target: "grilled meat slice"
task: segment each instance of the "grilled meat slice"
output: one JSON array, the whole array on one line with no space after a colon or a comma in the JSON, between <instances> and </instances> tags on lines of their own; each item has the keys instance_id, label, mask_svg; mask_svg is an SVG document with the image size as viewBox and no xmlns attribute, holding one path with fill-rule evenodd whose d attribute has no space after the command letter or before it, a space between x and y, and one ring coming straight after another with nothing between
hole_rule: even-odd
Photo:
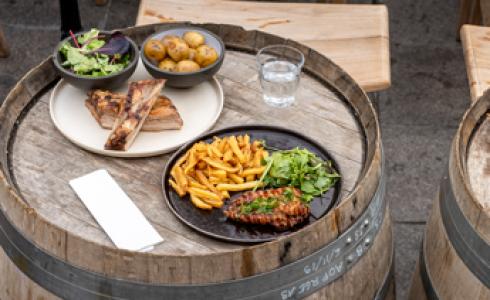
<instances>
[{"instance_id":1,"label":"grilled meat slice","mask_svg":"<svg viewBox=\"0 0 490 300\"><path fill-rule=\"evenodd\" d=\"M112 128L117 117L126 100L126 95L98 89L88 93L89 98L85 100L85 105L102 128L111 129ZM183 126L183 122L176 108L170 99L163 95L159 95L156 100L147 118L143 124L141 130L144 131L158 131L174 129L179 129Z\"/></svg>"},{"instance_id":2,"label":"grilled meat slice","mask_svg":"<svg viewBox=\"0 0 490 300\"><path fill-rule=\"evenodd\" d=\"M157 99L150 112L146 120L143 125L142 130L151 131L158 131L174 129L181 129L183 125L183 121L180 116L176 108L173 104L171 100L165 96L160 95Z\"/></svg>"},{"instance_id":3,"label":"grilled meat slice","mask_svg":"<svg viewBox=\"0 0 490 300\"><path fill-rule=\"evenodd\" d=\"M231 202L223 212L230 219L242 223L266 225L271 225L278 230L287 230L301 223L307 219L310 213L309 207L300 200L301 193L297 188L284 187L282 188L246 192Z\"/></svg>"},{"instance_id":4,"label":"grilled meat slice","mask_svg":"<svg viewBox=\"0 0 490 300\"><path fill-rule=\"evenodd\" d=\"M134 141L142 126L149 114L164 84L165 80L141 80L143 81L130 82L129 89L123 108L121 109L115 122L113 128L105 145L105 149L112 150L119 150L126 151Z\"/></svg>"}]
</instances>

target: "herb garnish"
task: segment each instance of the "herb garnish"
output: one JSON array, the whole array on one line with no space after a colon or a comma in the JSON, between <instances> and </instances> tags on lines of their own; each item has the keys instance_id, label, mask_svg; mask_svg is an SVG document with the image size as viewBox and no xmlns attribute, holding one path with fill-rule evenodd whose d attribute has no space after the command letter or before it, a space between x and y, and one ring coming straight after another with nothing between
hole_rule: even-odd
<instances>
[{"instance_id":1,"label":"herb garnish","mask_svg":"<svg viewBox=\"0 0 490 300\"><path fill-rule=\"evenodd\" d=\"M275 188L277 187L290 186L300 189L302 193L301 200L308 204L313 198L321 195L327 191L336 183L340 176L334 169L330 161L324 161L313 153L306 149L299 149L298 147L290 150L280 150L273 152L273 154L262 161L262 164L267 166L259 181L264 183L265 186Z\"/></svg>"},{"instance_id":2,"label":"herb garnish","mask_svg":"<svg viewBox=\"0 0 490 300\"><path fill-rule=\"evenodd\" d=\"M243 214L257 213L261 213L265 214L270 213L279 205L279 199L275 197L269 197L265 198L263 197L259 197L250 202L244 203L243 203L240 208L240 213Z\"/></svg>"},{"instance_id":3,"label":"herb garnish","mask_svg":"<svg viewBox=\"0 0 490 300\"><path fill-rule=\"evenodd\" d=\"M240 213L243 214L257 213L261 213L265 214L273 212L274 209L278 207L280 203L288 203L294 199L294 195L293 190L289 188L284 190L281 195L268 197L258 197L253 200L249 202L242 203L240 207Z\"/></svg>"},{"instance_id":4,"label":"herb garnish","mask_svg":"<svg viewBox=\"0 0 490 300\"><path fill-rule=\"evenodd\" d=\"M105 76L123 70L129 63L131 58L129 52L130 45L128 40L119 32L114 32L106 42L104 38L97 29L93 29L77 38L73 35L71 35L76 48L69 42L64 43L59 50L65 60L62 62L62 66L70 68L75 74L93 77Z\"/></svg>"}]
</instances>

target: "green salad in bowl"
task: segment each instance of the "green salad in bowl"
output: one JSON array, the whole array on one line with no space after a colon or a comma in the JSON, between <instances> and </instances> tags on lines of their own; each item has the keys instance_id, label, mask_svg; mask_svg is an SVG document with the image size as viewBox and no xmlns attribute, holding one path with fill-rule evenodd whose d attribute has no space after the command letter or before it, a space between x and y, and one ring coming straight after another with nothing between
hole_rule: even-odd
<instances>
[{"instance_id":1,"label":"green salad in bowl","mask_svg":"<svg viewBox=\"0 0 490 300\"><path fill-rule=\"evenodd\" d=\"M138 62L138 47L132 40L119 31L111 32L105 32L94 28L89 31L78 34L74 34L70 32L70 36L61 42L56 49L53 57L54 63L62 77L67 80L71 84L84 89L91 88L110 88L123 83L131 76L135 69Z\"/></svg>"},{"instance_id":2,"label":"green salad in bowl","mask_svg":"<svg viewBox=\"0 0 490 300\"><path fill-rule=\"evenodd\" d=\"M62 46L59 50L65 59L61 66L71 69L75 74L89 76L105 76L122 70L128 65L130 60L129 47L129 41L122 34L117 32L111 35L108 41L106 42L107 37L100 34L100 30L94 29L77 37L72 36L75 45L67 41Z\"/></svg>"}]
</instances>

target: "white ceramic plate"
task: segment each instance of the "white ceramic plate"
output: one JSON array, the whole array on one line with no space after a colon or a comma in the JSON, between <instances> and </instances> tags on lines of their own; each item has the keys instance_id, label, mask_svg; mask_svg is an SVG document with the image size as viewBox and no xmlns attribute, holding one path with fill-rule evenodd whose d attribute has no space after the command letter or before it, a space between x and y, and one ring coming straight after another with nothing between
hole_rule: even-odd
<instances>
[{"instance_id":1,"label":"white ceramic plate","mask_svg":"<svg viewBox=\"0 0 490 300\"><path fill-rule=\"evenodd\" d=\"M216 122L223 108L223 91L217 79L214 78L189 89L183 89L163 88L162 93L171 99L183 119L184 125L180 130L169 130L158 132L148 132L140 131L131 147L126 151L105 150L104 145L111 130L102 129L86 107L84 102L87 97L87 92L74 87L62 80L55 86L50 99L50 113L52 121L61 133L73 143L87 150L104 155L119 157L144 157L157 155L169 152L209 130ZM140 61L136 71L129 80L132 81L152 78ZM123 93L127 93L127 86L115 90Z\"/></svg>"}]
</instances>

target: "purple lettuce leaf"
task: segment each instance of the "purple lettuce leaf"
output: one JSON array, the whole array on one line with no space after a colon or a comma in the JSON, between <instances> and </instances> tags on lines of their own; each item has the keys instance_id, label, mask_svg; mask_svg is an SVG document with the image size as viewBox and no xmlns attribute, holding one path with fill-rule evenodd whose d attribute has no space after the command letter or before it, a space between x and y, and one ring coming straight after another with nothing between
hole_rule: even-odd
<instances>
[{"instance_id":1,"label":"purple lettuce leaf","mask_svg":"<svg viewBox=\"0 0 490 300\"><path fill-rule=\"evenodd\" d=\"M93 51L92 52L92 53L96 53L110 55L112 56L117 54L122 55L129 51L130 44L129 42L126 38L121 32L116 32L111 35L111 36L108 42L103 46Z\"/></svg>"}]
</instances>

